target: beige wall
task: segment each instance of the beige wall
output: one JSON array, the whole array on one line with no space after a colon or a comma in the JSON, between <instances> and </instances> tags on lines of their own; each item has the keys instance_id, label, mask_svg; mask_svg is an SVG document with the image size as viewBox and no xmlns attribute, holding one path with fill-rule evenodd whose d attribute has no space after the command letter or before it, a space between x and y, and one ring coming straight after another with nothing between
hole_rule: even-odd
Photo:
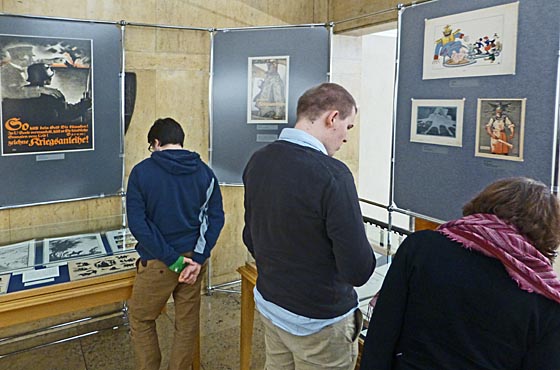
<instances>
[{"instance_id":1,"label":"beige wall","mask_svg":"<svg viewBox=\"0 0 560 370\"><path fill-rule=\"evenodd\" d=\"M186 147L200 153L204 160L208 160L208 107L209 33L205 31L173 30L147 27L127 26L125 40L126 70L137 73L137 95L133 119L125 139L126 149L126 175L133 166L148 155L146 135L149 127L157 117L172 116L182 123L186 132ZM48 2L40 0L1 0L0 7L2 12L8 14L23 14L114 21L124 20L128 22L211 28L314 23L327 22L328 0L140 0L59 0ZM105 230L119 227L122 221L122 206L120 196L102 199L61 203L0 211L0 245L29 239ZM243 223L243 187L222 187L227 223L213 253L213 285L238 278L235 269L246 261L247 253L241 239Z\"/></svg>"}]
</instances>

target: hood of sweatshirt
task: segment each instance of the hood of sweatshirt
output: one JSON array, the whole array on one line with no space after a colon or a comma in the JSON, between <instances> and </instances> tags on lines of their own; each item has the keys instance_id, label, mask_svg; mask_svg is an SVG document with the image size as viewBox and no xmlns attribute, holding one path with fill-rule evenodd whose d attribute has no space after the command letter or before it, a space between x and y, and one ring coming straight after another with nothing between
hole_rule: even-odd
<instances>
[{"instance_id":1,"label":"hood of sweatshirt","mask_svg":"<svg viewBox=\"0 0 560 370\"><path fill-rule=\"evenodd\" d=\"M190 174L198 170L201 163L199 154L197 153L182 149L176 150L170 149L168 150L158 151L152 153L151 157L156 163L158 165L171 174L179 175Z\"/></svg>"}]
</instances>

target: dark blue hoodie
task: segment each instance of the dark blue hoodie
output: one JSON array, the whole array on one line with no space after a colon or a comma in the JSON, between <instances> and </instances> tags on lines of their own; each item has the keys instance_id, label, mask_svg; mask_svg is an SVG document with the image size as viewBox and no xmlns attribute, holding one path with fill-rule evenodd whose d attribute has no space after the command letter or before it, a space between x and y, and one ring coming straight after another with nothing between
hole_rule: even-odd
<instances>
[{"instance_id":1,"label":"dark blue hoodie","mask_svg":"<svg viewBox=\"0 0 560 370\"><path fill-rule=\"evenodd\" d=\"M185 150L165 150L152 153L151 157L144 160L134 167L129 178L126 199L128 226L138 242L136 248L142 259L158 259L170 266L185 252L194 252L193 260L201 264L210 256L210 251L214 246L224 223L224 217L221 194L217 179L212 171L200 158L199 154Z\"/></svg>"}]
</instances>

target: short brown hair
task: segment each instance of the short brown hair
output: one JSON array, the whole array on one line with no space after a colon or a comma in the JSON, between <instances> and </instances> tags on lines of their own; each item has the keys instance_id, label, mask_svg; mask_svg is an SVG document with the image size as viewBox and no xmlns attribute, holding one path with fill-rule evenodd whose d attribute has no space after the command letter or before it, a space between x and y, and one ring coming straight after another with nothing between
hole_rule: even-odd
<instances>
[{"instance_id":1,"label":"short brown hair","mask_svg":"<svg viewBox=\"0 0 560 370\"><path fill-rule=\"evenodd\" d=\"M315 120L324 112L330 110L338 110L340 114L340 119L345 119L353 112L357 112L356 102L350 93L343 87L334 83L324 83L308 90L299 98L297 108L297 120L304 118Z\"/></svg>"},{"instance_id":2,"label":"short brown hair","mask_svg":"<svg viewBox=\"0 0 560 370\"><path fill-rule=\"evenodd\" d=\"M494 214L503 220L512 224L544 255L552 262L556 255L556 251L560 243L560 205L557 198L546 185L541 182L525 177L516 177L499 180L491 184L463 207L463 215L466 216L478 213Z\"/></svg>"}]
</instances>

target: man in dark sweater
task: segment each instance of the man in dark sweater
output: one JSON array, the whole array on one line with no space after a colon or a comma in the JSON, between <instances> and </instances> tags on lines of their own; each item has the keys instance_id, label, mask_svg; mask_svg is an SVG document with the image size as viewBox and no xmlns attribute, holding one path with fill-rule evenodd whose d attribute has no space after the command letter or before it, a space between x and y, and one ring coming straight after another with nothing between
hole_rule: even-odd
<instances>
[{"instance_id":1,"label":"man in dark sweater","mask_svg":"<svg viewBox=\"0 0 560 370\"><path fill-rule=\"evenodd\" d=\"M175 312L174 338L169 361L169 370L181 370L190 368L199 329L200 290L205 264L224 224L222 199L217 179L212 171L200 158L199 154L183 149L184 133L180 125L171 118L157 119L148 134L149 149L153 151L151 156L135 166L130 174L127 191L127 214L129 227L138 242L136 249L140 256L131 299L129 299L131 336L136 356L136 370L159 370L161 357L155 325L155 321L172 293L174 298Z\"/></svg>"},{"instance_id":2,"label":"man in dark sweater","mask_svg":"<svg viewBox=\"0 0 560 370\"><path fill-rule=\"evenodd\" d=\"M352 174L345 164L331 156L347 141L347 131L353 127L357 109L353 98L341 85L325 83L306 91L298 101L296 127L284 129L277 141L257 151L248 162L243 175L245 190L245 226L243 232L243 240L256 262L259 275L255 291L256 306L265 325L266 369L354 369L358 351L357 343L362 321L354 288L367 282L375 267L375 258L366 236Z\"/></svg>"}]
</instances>

